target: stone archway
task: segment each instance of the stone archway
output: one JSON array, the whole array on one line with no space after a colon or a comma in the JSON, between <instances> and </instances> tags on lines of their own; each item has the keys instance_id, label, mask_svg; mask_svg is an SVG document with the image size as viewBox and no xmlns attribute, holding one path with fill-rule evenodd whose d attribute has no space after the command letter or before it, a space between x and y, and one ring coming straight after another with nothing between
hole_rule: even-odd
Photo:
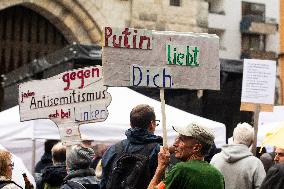
<instances>
[{"instance_id":1,"label":"stone archway","mask_svg":"<svg viewBox=\"0 0 284 189\"><path fill-rule=\"evenodd\" d=\"M79 2L76 0L52 0L48 1L38 0L34 1L28 0L2 0L0 6L0 11L4 9L12 6L19 5L29 8L48 19L55 26L60 30L69 43L75 42L89 44L94 43L98 44L101 39L101 32L100 27L95 23L101 23L101 20L95 21L94 19L84 7L92 6L90 5L86 5L82 6L82 4L91 3L93 2L89 1Z\"/></svg>"},{"instance_id":2,"label":"stone archway","mask_svg":"<svg viewBox=\"0 0 284 189\"><path fill-rule=\"evenodd\" d=\"M73 1L67 0L1 0L0 7L0 12L9 8L17 7L21 6L29 9L42 16L58 29L58 30L69 44L74 42L78 43L87 44L99 44L101 40L101 32L100 28L97 23L97 22L101 24L104 23L104 18L100 15L100 11L94 6L93 2L88 0L84 1L72 0ZM41 54L51 53L50 49L39 53L39 56L35 54L31 53L27 55L23 55L23 57L30 57L24 62L24 58L20 59L17 57L22 57L16 54L23 54L22 50L18 50L11 47L7 48L4 44L1 48L2 56L3 61L0 60L0 67L1 71L0 74L5 74L12 71L18 67L29 62L28 60L33 60L31 59L38 58ZM2 104L4 96L4 89L0 85L0 109L2 108ZM29 48L20 47L20 49L24 49L25 52L28 52L31 47L36 48L36 47L30 44ZM85 7L92 7L92 16ZM12 44L12 41L15 45L16 42L10 40ZM58 48L62 47L59 44ZM62 43L66 45L66 42ZM9 65L6 65L8 61ZM93 19L96 18L96 21ZM17 28L18 26L13 27ZM38 50L33 51L37 52Z\"/></svg>"}]
</instances>

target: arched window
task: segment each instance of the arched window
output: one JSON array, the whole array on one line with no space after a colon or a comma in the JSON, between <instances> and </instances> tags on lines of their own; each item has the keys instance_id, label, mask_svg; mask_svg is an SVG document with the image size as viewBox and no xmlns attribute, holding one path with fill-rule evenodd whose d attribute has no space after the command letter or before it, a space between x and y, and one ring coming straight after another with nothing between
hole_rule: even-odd
<instances>
[{"instance_id":1,"label":"arched window","mask_svg":"<svg viewBox=\"0 0 284 189\"><path fill-rule=\"evenodd\" d=\"M68 44L67 40L57 28L53 25L45 18L31 9L21 6L14 6L0 11L0 74L5 74L21 66L30 62L34 59L39 58L55 51L62 48Z\"/></svg>"}]
</instances>

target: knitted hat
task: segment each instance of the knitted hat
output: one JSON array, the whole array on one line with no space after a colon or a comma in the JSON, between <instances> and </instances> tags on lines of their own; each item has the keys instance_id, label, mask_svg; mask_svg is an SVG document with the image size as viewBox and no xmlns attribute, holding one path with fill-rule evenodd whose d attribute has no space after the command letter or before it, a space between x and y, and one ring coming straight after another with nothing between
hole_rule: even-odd
<instances>
[{"instance_id":1,"label":"knitted hat","mask_svg":"<svg viewBox=\"0 0 284 189\"><path fill-rule=\"evenodd\" d=\"M189 136L194 138L202 142L209 144L213 144L215 138L213 132L208 128L198 123L193 122L188 125L184 127L173 127L174 130L180 134L185 136Z\"/></svg>"},{"instance_id":2,"label":"knitted hat","mask_svg":"<svg viewBox=\"0 0 284 189\"><path fill-rule=\"evenodd\" d=\"M67 167L71 170L85 169L89 167L92 160L94 156L94 151L90 148L86 148L79 145L75 145L74 147L73 145L70 151L67 155L66 161Z\"/></svg>"}]
</instances>

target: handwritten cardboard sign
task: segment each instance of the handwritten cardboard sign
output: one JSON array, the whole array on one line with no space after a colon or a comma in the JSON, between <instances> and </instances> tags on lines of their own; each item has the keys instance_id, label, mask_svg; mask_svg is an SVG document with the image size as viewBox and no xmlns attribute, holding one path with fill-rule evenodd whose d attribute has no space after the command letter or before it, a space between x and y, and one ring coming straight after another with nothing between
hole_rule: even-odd
<instances>
[{"instance_id":1,"label":"handwritten cardboard sign","mask_svg":"<svg viewBox=\"0 0 284 189\"><path fill-rule=\"evenodd\" d=\"M111 97L103 83L102 74L102 69L101 65L96 67L86 67L86 68L68 71L48 79L40 80L36 80L20 84L19 89L20 120L25 121L35 119L46 118L54 121L62 131L60 134L63 138L72 140L80 135L78 127L80 123L98 122L106 120L108 116L108 112L107 108L111 101Z\"/></svg>"},{"instance_id":2,"label":"handwritten cardboard sign","mask_svg":"<svg viewBox=\"0 0 284 189\"><path fill-rule=\"evenodd\" d=\"M120 48L137 49L148 49L148 50L152 49L152 31L148 30L142 29L124 28L123 30L119 28L105 27L104 30L104 41L103 46L106 47Z\"/></svg>"},{"instance_id":3,"label":"handwritten cardboard sign","mask_svg":"<svg viewBox=\"0 0 284 189\"><path fill-rule=\"evenodd\" d=\"M241 102L242 102L241 106L241 110L254 111L256 104L261 104L261 111L272 111L273 109L275 91L276 71L276 62L271 60L264 60L248 59L244 59L243 76L242 87Z\"/></svg>"},{"instance_id":4,"label":"handwritten cardboard sign","mask_svg":"<svg viewBox=\"0 0 284 189\"><path fill-rule=\"evenodd\" d=\"M177 45L170 43L166 43L167 57L167 64L170 65L182 65L195 67L200 65L199 64L200 58L199 60L200 51L199 47L194 46L182 45Z\"/></svg>"},{"instance_id":5,"label":"handwritten cardboard sign","mask_svg":"<svg viewBox=\"0 0 284 189\"><path fill-rule=\"evenodd\" d=\"M144 67L137 65L131 65L130 68L130 81L132 84L132 86L141 86L150 87L171 88L171 87L173 84L172 77L170 71L167 67L163 68L164 67Z\"/></svg>"},{"instance_id":6,"label":"handwritten cardboard sign","mask_svg":"<svg viewBox=\"0 0 284 189\"><path fill-rule=\"evenodd\" d=\"M191 89L205 89L220 90L220 73L219 50L219 38L215 35L184 32L153 31L149 30L149 34L144 30L125 28L121 29L106 27L104 37L102 58L102 62L104 67L104 81L107 86L124 86L169 88L178 89L176 88ZM169 76L166 79L166 85L155 79L161 79L163 74L160 70L166 69L165 75ZM136 33L140 33L140 36L144 36L137 41ZM137 43L141 43L145 45L143 48L138 48ZM133 45L133 39L136 39L135 45ZM119 46L109 44L120 44ZM130 46L128 41L132 41ZM167 79L171 77L171 82ZM149 78L147 84L147 75ZM150 48L147 49L147 44ZM147 38L148 40L143 40ZM142 78L140 83L140 78Z\"/></svg>"}]
</instances>

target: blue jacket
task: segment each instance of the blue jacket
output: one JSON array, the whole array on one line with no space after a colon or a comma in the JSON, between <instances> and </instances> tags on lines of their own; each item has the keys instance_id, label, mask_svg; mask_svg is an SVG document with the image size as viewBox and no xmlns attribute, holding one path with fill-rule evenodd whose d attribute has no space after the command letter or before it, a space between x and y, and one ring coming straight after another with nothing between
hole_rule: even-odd
<instances>
[{"instance_id":1,"label":"blue jacket","mask_svg":"<svg viewBox=\"0 0 284 189\"><path fill-rule=\"evenodd\" d=\"M150 165L149 165L151 172L151 176L153 176L155 172L157 165L157 157L160 150L160 146L162 143L162 138L151 133L145 129L137 128L129 128L125 133L126 137L128 138L122 141L125 145L129 144L128 153L139 151L147 145L147 144L152 143L158 143L154 147L149 156L149 161ZM108 177L111 171L112 165L118 154L117 150L115 149L115 145L112 145L105 153L102 158L102 165L103 169L102 174L102 179L100 185L101 189L106 189L106 186L108 181Z\"/></svg>"}]
</instances>

